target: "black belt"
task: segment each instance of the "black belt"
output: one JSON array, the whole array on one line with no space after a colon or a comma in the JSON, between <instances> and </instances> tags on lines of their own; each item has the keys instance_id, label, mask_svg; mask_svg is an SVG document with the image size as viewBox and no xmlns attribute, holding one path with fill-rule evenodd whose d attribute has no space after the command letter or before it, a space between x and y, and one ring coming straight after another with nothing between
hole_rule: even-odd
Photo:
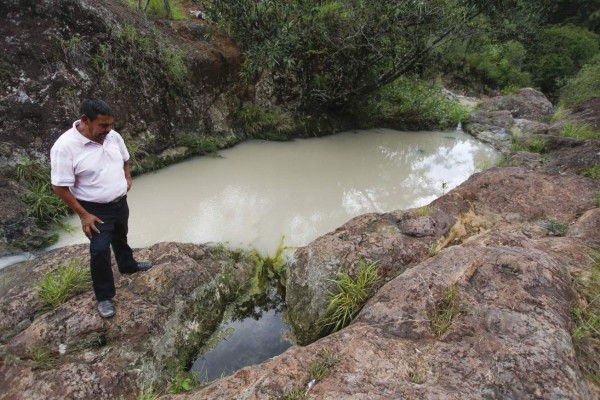
<instances>
[{"instance_id":1,"label":"black belt","mask_svg":"<svg viewBox=\"0 0 600 400\"><path fill-rule=\"evenodd\" d=\"M115 199L109 202L110 204L114 204L118 203L127 196L125 195L118 197Z\"/></svg>"}]
</instances>

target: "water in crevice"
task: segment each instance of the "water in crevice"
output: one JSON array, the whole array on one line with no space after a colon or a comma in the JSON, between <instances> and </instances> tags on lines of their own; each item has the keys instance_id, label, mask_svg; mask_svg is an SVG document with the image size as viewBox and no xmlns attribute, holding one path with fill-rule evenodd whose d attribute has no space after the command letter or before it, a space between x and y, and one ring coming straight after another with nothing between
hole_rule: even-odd
<instances>
[{"instance_id":1,"label":"water in crevice","mask_svg":"<svg viewBox=\"0 0 600 400\"><path fill-rule=\"evenodd\" d=\"M223 321L208 343L201 351L190 371L196 375L202 383L207 383L231 374L244 367L258 364L281 353L294 344L291 331L283 318L285 307L282 291L271 284L264 293L252 296L229 306L225 314Z\"/></svg>"}]
</instances>

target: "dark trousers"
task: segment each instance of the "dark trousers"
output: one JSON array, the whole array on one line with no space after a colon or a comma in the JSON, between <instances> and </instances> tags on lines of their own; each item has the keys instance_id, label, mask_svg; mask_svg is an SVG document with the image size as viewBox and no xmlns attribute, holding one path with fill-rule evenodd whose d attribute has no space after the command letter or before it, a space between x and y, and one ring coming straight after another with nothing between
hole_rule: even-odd
<instances>
[{"instance_id":1,"label":"dark trousers","mask_svg":"<svg viewBox=\"0 0 600 400\"><path fill-rule=\"evenodd\" d=\"M94 215L105 223L95 223L100 233L93 232L90 241L90 264L93 287L97 301L109 300L115 296L115 290L114 279L111 264L111 245L113 250L119 271L125 273L134 271L137 264L134 259L132 250L127 242L129 208L125 197L116 202L104 204L84 201L79 201L82 206L90 213Z\"/></svg>"}]
</instances>

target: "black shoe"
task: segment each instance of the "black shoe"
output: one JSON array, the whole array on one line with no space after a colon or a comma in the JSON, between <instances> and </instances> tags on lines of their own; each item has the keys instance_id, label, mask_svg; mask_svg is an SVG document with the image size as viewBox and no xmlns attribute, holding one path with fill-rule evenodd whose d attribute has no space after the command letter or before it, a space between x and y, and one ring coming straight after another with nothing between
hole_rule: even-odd
<instances>
[{"instance_id":1,"label":"black shoe","mask_svg":"<svg viewBox=\"0 0 600 400\"><path fill-rule=\"evenodd\" d=\"M115 308L114 303L110 300L102 300L104 301L99 301L97 305L98 312L99 312L102 318L109 318L115 315Z\"/></svg>"},{"instance_id":2,"label":"black shoe","mask_svg":"<svg viewBox=\"0 0 600 400\"><path fill-rule=\"evenodd\" d=\"M152 266L152 264L148 262L137 262L136 266L129 270L123 271L120 272L123 274L133 274L131 273L141 272L149 270Z\"/></svg>"}]
</instances>

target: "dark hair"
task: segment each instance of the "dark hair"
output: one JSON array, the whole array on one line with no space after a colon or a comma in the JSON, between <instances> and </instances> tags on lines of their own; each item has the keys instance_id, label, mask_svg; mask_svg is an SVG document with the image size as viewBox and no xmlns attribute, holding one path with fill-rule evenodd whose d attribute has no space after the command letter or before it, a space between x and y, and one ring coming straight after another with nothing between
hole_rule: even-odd
<instances>
[{"instance_id":1,"label":"dark hair","mask_svg":"<svg viewBox=\"0 0 600 400\"><path fill-rule=\"evenodd\" d=\"M108 104L101 100L93 99L84 99L80 106L80 115L86 115L92 122L96 119L98 115L102 115L113 116L112 110Z\"/></svg>"}]
</instances>

